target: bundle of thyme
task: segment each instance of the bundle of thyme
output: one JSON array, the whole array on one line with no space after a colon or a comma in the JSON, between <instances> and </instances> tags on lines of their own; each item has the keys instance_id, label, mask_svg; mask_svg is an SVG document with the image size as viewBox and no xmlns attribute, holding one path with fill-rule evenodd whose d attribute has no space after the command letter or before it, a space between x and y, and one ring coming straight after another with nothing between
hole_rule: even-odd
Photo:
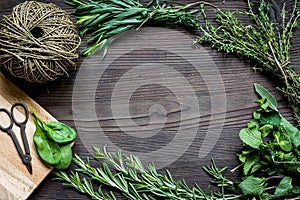
<instances>
[{"instance_id":1,"label":"bundle of thyme","mask_svg":"<svg viewBox=\"0 0 300 200\"><path fill-rule=\"evenodd\" d=\"M240 11L233 12L216 9L215 21L219 24L215 26L209 21L205 12L205 6L203 3L200 7L206 24L198 24L198 28L202 31L203 35L196 40L198 43L208 43L214 48L227 53L235 53L244 58L250 59L256 63L255 70L259 70L275 77L277 85L287 98L289 105L292 108L296 122L300 125L299 111L300 107L300 78L291 65L291 42L293 35L293 31L297 26L297 21L300 16L300 12L298 9L298 1L295 0L291 13L286 12L286 3L284 3L280 14L281 21L274 19L270 19L269 15L272 5L262 0L260 0L258 5L254 6L252 2L248 0L248 10L240 12ZM244 25L238 18L242 16L246 16L252 20L253 24Z\"/></svg>"},{"instance_id":2,"label":"bundle of thyme","mask_svg":"<svg viewBox=\"0 0 300 200\"><path fill-rule=\"evenodd\" d=\"M82 54L88 56L98 51L104 50L104 55L106 54L109 44L121 33L131 29L138 29L147 22L151 22L157 24L183 25L189 28L200 31L203 35L197 38L195 42L204 43L209 43L213 48L230 53L234 53L244 58L250 59L256 63L255 70L259 70L275 77L278 88L287 98L290 107L292 108L295 120L300 125L299 111L300 107L300 78L291 65L290 59L291 55L291 42L293 35L293 31L297 25L297 21L300 16L300 12L297 7L298 0L295 0L292 12L288 13L286 10L286 5L284 2L281 12L281 21L276 20L269 17L271 5L263 0L260 0L257 8L253 6L252 2L248 0L248 10L244 11L223 11L210 3L201 1L184 5L178 5L172 6L162 3L158 0L154 2L153 0L145 6L136 0L91 0L87 2L83 0L66 0L67 3L77 8L73 13L77 19L77 23L81 28L80 34L83 36L87 34L93 34L92 38L88 40L89 46L83 50ZM219 25L215 26L209 20L205 11L205 5L216 8L215 22ZM253 24L244 25L239 19L241 15L252 19ZM200 15L204 16L205 24L200 23L199 18Z\"/></svg>"}]
</instances>

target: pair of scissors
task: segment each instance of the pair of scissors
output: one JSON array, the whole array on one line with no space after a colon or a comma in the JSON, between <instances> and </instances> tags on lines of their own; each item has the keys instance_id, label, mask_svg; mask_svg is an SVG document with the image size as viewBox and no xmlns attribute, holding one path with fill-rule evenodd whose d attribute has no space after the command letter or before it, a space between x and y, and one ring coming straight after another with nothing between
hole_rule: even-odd
<instances>
[{"instance_id":1,"label":"pair of scissors","mask_svg":"<svg viewBox=\"0 0 300 200\"><path fill-rule=\"evenodd\" d=\"M27 121L28 121L29 115L28 109L26 105L20 102L16 102L18 103L13 104L10 112L6 109L4 108L0 108L0 112L7 114L10 120L10 124L6 127L4 127L0 125L0 130L7 133L12 139L20 157L21 157L23 163L26 167L30 174L32 174L32 166L31 161L30 150L25 130ZM13 130L12 129L14 124L20 127L23 144L25 152L26 153L24 153L16 136ZM21 121L16 120L15 116L14 115L14 111L17 107L22 108L24 111L25 115L25 119Z\"/></svg>"}]
</instances>

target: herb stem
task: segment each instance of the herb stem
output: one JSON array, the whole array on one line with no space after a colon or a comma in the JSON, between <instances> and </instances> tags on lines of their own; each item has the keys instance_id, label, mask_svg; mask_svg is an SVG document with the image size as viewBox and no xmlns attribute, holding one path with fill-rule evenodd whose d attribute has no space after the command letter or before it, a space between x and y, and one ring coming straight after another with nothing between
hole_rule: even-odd
<instances>
[{"instance_id":1,"label":"herb stem","mask_svg":"<svg viewBox=\"0 0 300 200\"><path fill-rule=\"evenodd\" d=\"M266 182L267 181L274 179L281 179L285 177L283 176L273 176L266 178Z\"/></svg>"},{"instance_id":2,"label":"herb stem","mask_svg":"<svg viewBox=\"0 0 300 200\"><path fill-rule=\"evenodd\" d=\"M232 173L233 173L245 164L243 163L242 163L229 171Z\"/></svg>"},{"instance_id":3,"label":"herb stem","mask_svg":"<svg viewBox=\"0 0 300 200\"><path fill-rule=\"evenodd\" d=\"M273 190L271 189L276 189L278 187L276 186L272 186L265 188L264 191Z\"/></svg>"},{"instance_id":4,"label":"herb stem","mask_svg":"<svg viewBox=\"0 0 300 200\"><path fill-rule=\"evenodd\" d=\"M294 198L288 198L284 200L299 200L300 198L300 196L298 196Z\"/></svg>"},{"instance_id":5,"label":"herb stem","mask_svg":"<svg viewBox=\"0 0 300 200\"><path fill-rule=\"evenodd\" d=\"M283 75L285 81L286 89L286 94L288 94L288 88L290 87L289 84L288 80L287 79L287 75L286 75L284 70L283 69L276 56L274 50L272 46L271 41L268 41L268 45L271 51L275 62L280 70L282 75Z\"/></svg>"},{"instance_id":6,"label":"herb stem","mask_svg":"<svg viewBox=\"0 0 300 200\"><path fill-rule=\"evenodd\" d=\"M237 195L230 197L219 198L216 200L230 200L237 199L245 196L241 194L242 195Z\"/></svg>"}]
</instances>

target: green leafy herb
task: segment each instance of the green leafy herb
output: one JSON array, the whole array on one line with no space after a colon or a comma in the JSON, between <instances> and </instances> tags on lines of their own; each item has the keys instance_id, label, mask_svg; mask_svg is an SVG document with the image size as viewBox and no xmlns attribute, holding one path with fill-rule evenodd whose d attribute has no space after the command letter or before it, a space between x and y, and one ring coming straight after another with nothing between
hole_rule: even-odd
<instances>
[{"instance_id":1,"label":"green leafy herb","mask_svg":"<svg viewBox=\"0 0 300 200\"><path fill-rule=\"evenodd\" d=\"M52 122L46 122L42 121L34 112L34 118L35 116L36 123L50 139L59 144L66 144L70 143L76 139L76 131L72 128L63 123L54 121Z\"/></svg>"},{"instance_id":2,"label":"green leafy herb","mask_svg":"<svg viewBox=\"0 0 300 200\"><path fill-rule=\"evenodd\" d=\"M189 8L200 4L202 2L198 2L186 5L173 6L168 6L165 4L161 4L159 0L156 0L154 4L152 0L147 6L142 4L136 0L124 0L118 1L114 0L96 1L72 0L66 0L66 3L77 8L72 14L77 18L77 24L80 25L80 35L84 36L87 34L92 34L92 37L88 40L89 46L82 51L83 55L88 56L98 51L104 50L104 55L106 54L109 44L115 40L119 34L131 29L138 29L147 22L168 24L173 25L180 24L193 29L197 27L198 19L196 14L199 10L186 10Z\"/></svg>"},{"instance_id":3,"label":"green leafy herb","mask_svg":"<svg viewBox=\"0 0 300 200\"><path fill-rule=\"evenodd\" d=\"M292 194L292 188L293 190L292 182L292 178L288 177L284 177L280 182L278 185L278 186L275 191L274 195L277 197L285 196L287 194Z\"/></svg>"},{"instance_id":4,"label":"green leafy herb","mask_svg":"<svg viewBox=\"0 0 300 200\"><path fill-rule=\"evenodd\" d=\"M55 165L58 164L61 158L61 152L60 148L57 143L49 139L38 125L36 121L34 120L36 126L36 130L33 138L35 146L39 155L41 159L51 165Z\"/></svg>"},{"instance_id":5,"label":"green leafy herb","mask_svg":"<svg viewBox=\"0 0 300 200\"><path fill-rule=\"evenodd\" d=\"M72 149L70 144L66 144L60 147L61 151L61 157L58 163L53 166L57 169L64 169L68 168L72 161Z\"/></svg>"},{"instance_id":6,"label":"green leafy herb","mask_svg":"<svg viewBox=\"0 0 300 200\"><path fill-rule=\"evenodd\" d=\"M257 196L261 195L264 191L265 187L265 178L258 178L253 176L249 176L243 181L239 184L239 186L241 189L242 193L246 195Z\"/></svg>"},{"instance_id":7,"label":"green leafy herb","mask_svg":"<svg viewBox=\"0 0 300 200\"><path fill-rule=\"evenodd\" d=\"M253 148L258 149L262 142L261 132L256 129L252 129L246 128L247 129L242 129L240 132L240 139L246 144L252 147Z\"/></svg>"},{"instance_id":8,"label":"green leafy herb","mask_svg":"<svg viewBox=\"0 0 300 200\"><path fill-rule=\"evenodd\" d=\"M298 8L298 1L294 0L294 4L289 14L286 9L286 4L284 1L280 16L281 20L272 19L268 16L272 5L263 0L260 0L258 4L254 4L252 1L248 0L248 10L244 11L231 11L216 9L215 20L216 26L210 21L205 11L205 5L201 6L201 10L205 23L198 26L203 33L201 37L198 37L197 42L202 43L207 43L220 51L237 54L242 57L254 61L257 65L253 68L269 74L277 78L276 84L281 88L280 90L287 98L290 106L293 110L296 121L300 124L299 114L300 102L300 77L294 70L290 63L291 53L291 43L293 35L293 31L297 26L297 21L300 16L300 12ZM268 99L271 107L275 110L276 102L272 96L266 96L265 90L256 85L256 89L262 97ZM247 24L243 23L238 19L247 18L251 19L253 23Z\"/></svg>"},{"instance_id":9,"label":"green leafy herb","mask_svg":"<svg viewBox=\"0 0 300 200\"><path fill-rule=\"evenodd\" d=\"M203 190L196 184L191 188L187 186L184 180L180 181L175 181L172 177L171 173L167 170L165 175L158 173L153 163L145 168L139 158L133 155L124 157L119 150L116 154L107 152L105 146L102 152L98 147L94 147L95 153L94 158L102 160L102 165L95 167L91 166L89 158L85 161L76 155L73 159L73 163L78 167L75 172L67 173L61 170L55 172L56 180L62 181L64 185L70 186L79 191L88 195L94 199L117 199L112 191L120 191L126 199L199 199L212 200L249 199L253 200L288 199L300 199L300 182L298 178L300 173L300 163L299 134L298 130L285 119L274 106L276 101L267 90L261 86L255 88L260 96L265 97L257 101L259 107L255 110L257 117L253 119L248 123L247 127L241 130L239 136L244 145L243 151L237 155L243 167L243 174L241 182L235 182L225 177L223 173L227 170L227 166L219 169L213 159L210 166L203 167L203 169L212 179L211 183L220 189L217 191L209 191ZM109 192L102 191L101 186L96 191L91 181L95 181L103 185L111 187L113 190ZM80 174L85 174L84 178L81 178ZM234 172L238 167L230 171ZM264 91L262 95L260 91Z\"/></svg>"},{"instance_id":10,"label":"green leafy herb","mask_svg":"<svg viewBox=\"0 0 300 200\"><path fill-rule=\"evenodd\" d=\"M300 77L294 70L290 63L291 53L290 53L293 34L293 30L298 26L297 21L300 16L300 12L298 8L298 1L294 0L294 4L291 13L287 12L285 2L280 15L280 20L276 19L271 19L269 16L271 5L264 0L260 0L258 5L254 7L252 1L248 0L248 10L242 11L223 11L210 3L203 1L192 3L186 5L170 6L164 4L157 0L155 4L151 0L148 5L144 5L136 0L119 1L113 0L98 1L70 0L65 0L68 4L77 8L73 13L77 19L77 24L81 26L80 35L92 34L92 38L88 40L89 46L81 52L87 56L99 51L104 50L104 55L106 54L109 44L115 40L117 36L121 33L131 29L138 29L149 21L155 24L181 24L194 30L200 31L203 34L195 40L199 43L208 43L214 48L227 53L234 53L242 57L255 61L257 65L253 68L272 75L277 78L276 83L287 98L289 105L293 110L296 121L300 124L299 112L300 106ZM207 5L216 9L215 19L216 27L210 20L205 11ZM277 104L272 96L262 98L267 98L274 110ZM254 23L246 24L242 23L239 19L247 17ZM265 95L264 89L259 89L259 86L255 86L261 96ZM203 15L204 23L199 22L199 15ZM191 11L191 8L198 6L198 8Z\"/></svg>"},{"instance_id":11,"label":"green leafy herb","mask_svg":"<svg viewBox=\"0 0 300 200\"><path fill-rule=\"evenodd\" d=\"M45 127L48 131L46 132L50 134L47 135L56 142L60 144L69 143L75 140L76 138L76 131L72 128L63 123L54 121L52 122L45 123L45 126L42 127Z\"/></svg>"},{"instance_id":12,"label":"green leafy herb","mask_svg":"<svg viewBox=\"0 0 300 200\"><path fill-rule=\"evenodd\" d=\"M180 181L175 181L169 171L166 171L166 176L157 172L153 164L148 165L146 169L138 157L131 155L124 158L120 151L116 154L107 152L105 147L102 152L99 148L95 147L95 158L103 160L102 166L98 167L92 167L88 158L85 162L78 156L76 154L72 161L79 167L76 171L69 174L63 171L56 171L54 172L56 176L55 180L63 181L64 185L70 186L83 193L87 194L94 199L115 199L115 196L112 191L108 193L104 193L100 187L96 190L94 189L92 183L85 178L80 178L79 173L83 173L92 179L104 185L109 186L121 192L126 199L205 199L209 200L218 199L218 197L223 195L219 193L206 194L199 186L195 185L195 187L191 188L186 184L184 180ZM215 184L222 185L222 187L229 187L233 185L233 182L225 178L221 173L226 170L226 168L218 169L212 160L212 165L203 168L216 179ZM224 194L223 197L232 197L237 195Z\"/></svg>"},{"instance_id":13,"label":"green leafy herb","mask_svg":"<svg viewBox=\"0 0 300 200\"><path fill-rule=\"evenodd\" d=\"M64 169L68 168L71 163L72 159L72 151L70 143L76 139L76 134L75 130L68 126L60 122L49 122L47 123L41 120L34 110L31 108L33 115L33 120L35 124L36 128L33 138L36 149L41 159L45 162L49 164L58 169Z\"/></svg>"},{"instance_id":14,"label":"green leafy herb","mask_svg":"<svg viewBox=\"0 0 300 200\"><path fill-rule=\"evenodd\" d=\"M262 98L266 99L270 104L270 106L272 109L277 111L277 105L278 105L276 100L274 96L267 91L264 87L256 83L254 84L255 90L260 96Z\"/></svg>"}]
</instances>

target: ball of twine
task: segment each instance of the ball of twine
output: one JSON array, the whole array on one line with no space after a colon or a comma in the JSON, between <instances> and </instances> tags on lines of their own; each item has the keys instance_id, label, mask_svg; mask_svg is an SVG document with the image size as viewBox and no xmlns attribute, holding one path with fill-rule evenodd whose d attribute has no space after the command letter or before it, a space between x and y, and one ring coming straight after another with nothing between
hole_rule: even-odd
<instances>
[{"instance_id":1,"label":"ball of twine","mask_svg":"<svg viewBox=\"0 0 300 200\"><path fill-rule=\"evenodd\" d=\"M41 83L52 81L63 75L68 76L68 69L71 67L75 67L78 56L76 50L80 43L80 39L78 32L69 15L59 7L51 3L49 4L32 1L27 1L14 7L12 13L4 17L0 24L0 58L2 61L4 68L17 78L22 78L30 82Z\"/></svg>"}]
</instances>

